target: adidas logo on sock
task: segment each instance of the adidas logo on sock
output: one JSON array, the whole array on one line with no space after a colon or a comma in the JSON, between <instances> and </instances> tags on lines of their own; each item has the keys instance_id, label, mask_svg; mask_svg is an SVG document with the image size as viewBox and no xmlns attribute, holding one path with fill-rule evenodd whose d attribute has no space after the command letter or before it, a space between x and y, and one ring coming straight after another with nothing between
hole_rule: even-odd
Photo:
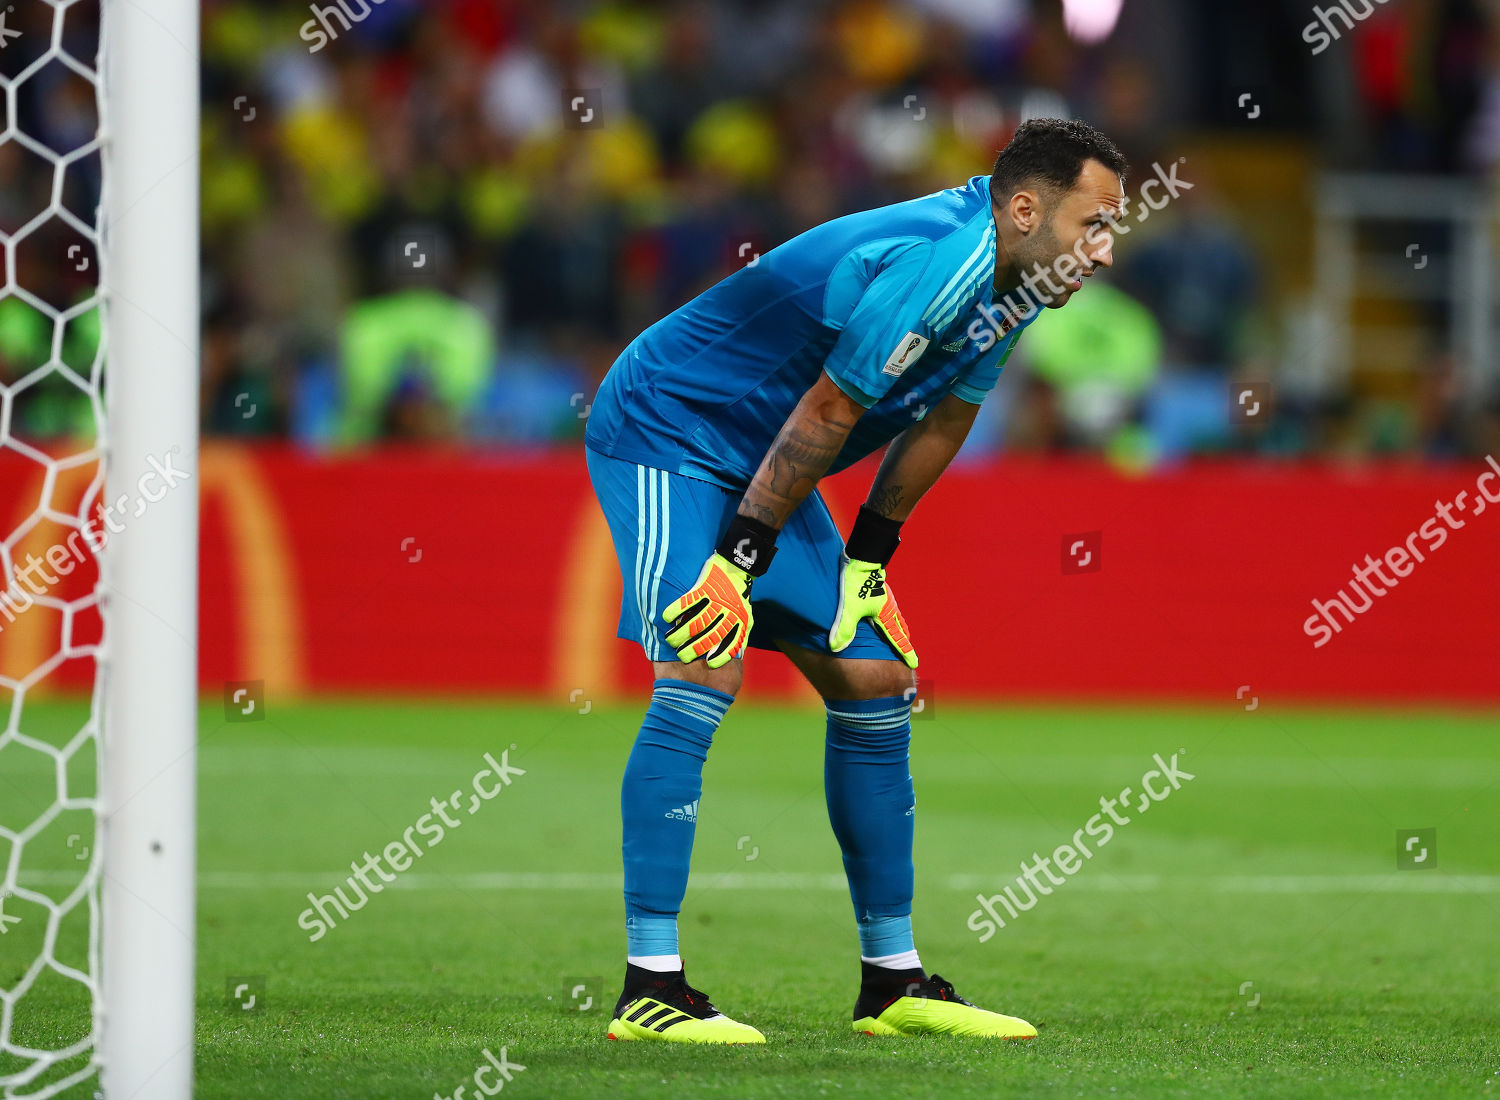
<instances>
[{"instance_id":1,"label":"adidas logo on sock","mask_svg":"<svg viewBox=\"0 0 1500 1100\"><path fill-rule=\"evenodd\" d=\"M663 816L667 819L696 822L698 803L698 799L682 807L669 811Z\"/></svg>"}]
</instances>

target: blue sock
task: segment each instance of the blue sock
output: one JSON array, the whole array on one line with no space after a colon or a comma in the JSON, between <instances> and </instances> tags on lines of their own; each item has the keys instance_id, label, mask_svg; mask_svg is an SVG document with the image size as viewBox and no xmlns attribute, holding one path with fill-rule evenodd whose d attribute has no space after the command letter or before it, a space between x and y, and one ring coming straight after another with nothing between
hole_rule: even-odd
<instances>
[{"instance_id":1,"label":"blue sock","mask_svg":"<svg viewBox=\"0 0 1500 1100\"><path fill-rule=\"evenodd\" d=\"M700 794L702 771L713 736L734 697L678 679L657 679L654 684L652 699L625 768L621 798L627 950L629 956L677 955L677 916L686 890Z\"/></svg>"},{"instance_id":2,"label":"blue sock","mask_svg":"<svg viewBox=\"0 0 1500 1100\"><path fill-rule=\"evenodd\" d=\"M855 701L826 700L828 718L825 754L825 789L830 821L840 845L858 925L862 957L884 957L915 951L911 925L914 873L912 854L914 830L914 791L909 769L910 699L903 697Z\"/></svg>"}]
</instances>

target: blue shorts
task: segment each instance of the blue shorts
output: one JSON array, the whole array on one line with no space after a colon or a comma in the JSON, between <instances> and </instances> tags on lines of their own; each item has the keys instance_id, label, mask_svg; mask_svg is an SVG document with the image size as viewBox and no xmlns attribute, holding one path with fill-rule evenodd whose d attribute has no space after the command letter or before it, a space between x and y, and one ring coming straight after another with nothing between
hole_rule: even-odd
<instances>
[{"instance_id":1,"label":"blue shorts","mask_svg":"<svg viewBox=\"0 0 1500 1100\"><path fill-rule=\"evenodd\" d=\"M641 643L651 661L674 661L675 652L664 641L669 629L660 612L691 588L736 511L742 495L696 478L642 466L590 450L586 452L591 481L611 532L624 582L618 636ZM768 571L753 584L751 603L755 619L749 645L774 650L780 642L828 654L828 632L837 610L839 570L844 541L819 493L815 491L795 511L778 538L776 554ZM859 622L853 642L837 657L899 660L899 656L867 620Z\"/></svg>"}]
</instances>

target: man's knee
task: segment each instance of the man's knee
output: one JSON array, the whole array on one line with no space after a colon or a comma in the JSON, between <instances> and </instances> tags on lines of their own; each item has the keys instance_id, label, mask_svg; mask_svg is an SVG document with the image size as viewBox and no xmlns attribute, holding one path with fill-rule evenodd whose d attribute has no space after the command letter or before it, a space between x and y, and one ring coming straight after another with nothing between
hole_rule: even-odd
<instances>
[{"instance_id":1,"label":"man's knee","mask_svg":"<svg viewBox=\"0 0 1500 1100\"><path fill-rule=\"evenodd\" d=\"M915 670L910 669L901 661L880 661L880 670L871 677L873 681L871 698L885 698L899 696L910 700L915 694L917 686L917 678Z\"/></svg>"},{"instance_id":2,"label":"man's knee","mask_svg":"<svg viewBox=\"0 0 1500 1100\"><path fill-rule=\"evenodd\" d=\"M743 660L736 657L717 669L712 669L701 659L685 664L679 661L652 661L656 678L681 680L709 688L731 696L736 696L743 682Z\"/></svg>"},{"instance_id":3,"label":"man's knee","mask_svg":"<svg viewBox=\"0 0 1500 1100\"><path fill-rule=\"evenodd\" d=\"M837 661L834 666L838 674L823 693L825 698L860 700L869 700L902 697L909 700L914 696L916 688L916 674L900 661L870 660Z\"/></svg>"}]
</instances>

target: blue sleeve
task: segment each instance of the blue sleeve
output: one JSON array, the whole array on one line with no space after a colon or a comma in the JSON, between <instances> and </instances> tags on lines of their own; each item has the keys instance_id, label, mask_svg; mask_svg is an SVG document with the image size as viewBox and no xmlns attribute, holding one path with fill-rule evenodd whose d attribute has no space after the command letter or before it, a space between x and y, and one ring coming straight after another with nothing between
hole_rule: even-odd
<instances>
[{"instance_id":1,"label":"blue sleeve","mask_svg":"<svg viewBox=\"0 0 1500 1100\"><path fill-rule=\"evenodd\" d=\"M935 245L925 238L893 238L872 242L851 251L834 268L825 290L824 323L842 330L823 367L837 385L862 407L869 408L888 392L903 372L919 360L934 335L922 315L931 304L932 290L925 285Z\"/></svg>"},{"instance_id":2,"label":"blue sleeve","mask_svg":"<svg viewBox=\"0 0 1500 1100\"><path fill-rule=\"evenodd\" d=\"M1020 337L1022 329L1017 329L1002 343L999 350L975 354L973 361L963 369L950 392L962 400L976 405L982 404L986 396L996 385L1002 370Z\"/></svg>"}]
</instances>

